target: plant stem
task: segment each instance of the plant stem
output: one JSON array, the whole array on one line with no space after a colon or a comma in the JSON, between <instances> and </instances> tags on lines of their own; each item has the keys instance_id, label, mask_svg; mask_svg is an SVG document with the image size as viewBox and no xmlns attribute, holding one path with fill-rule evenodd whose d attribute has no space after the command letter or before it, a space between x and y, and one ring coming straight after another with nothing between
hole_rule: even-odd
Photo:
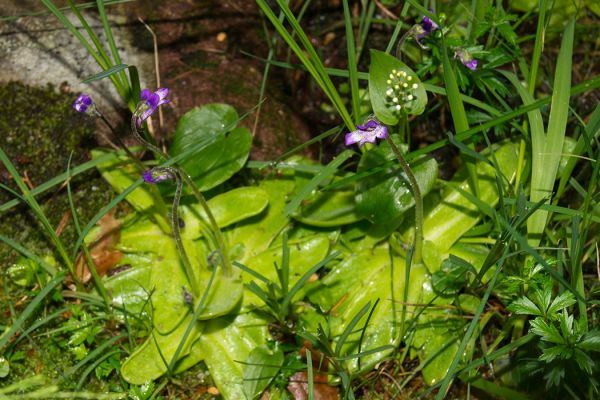
<instances>
[{"instance_id":1,"label":"plant stem","mask_svg":"<svg viewBox=\"0 0 600 400\"><path fill-rule=\"evenodd\" d=\"M400 150L394 143L390 136L388 135L387 140L401 167L406 176L415 201L415 233L413 241L413 255L414 259L417 263L421 263L421 259L423 236L423 204L421 192L415 177L408 163L407 163Z\"/></svg>"},{"instance_id":2,"label":"plant stem","mask_svg":"<svg viewBox=\"0 0 600 400\"><path fill-rule=\"evenodd\" d=\"M194 195L206 214L212 229L213 237L215 244L219 250L225 276L229 276L232 272L232 266L221 231L203 195L197 186L189 176L184 171L182 174L184 180L190 187Z\"/></svg>"},{"instance_id":3,"label":"plant stem","mask_svg":"<svg viewBox=\"0 0 600 400\"><path fill-rule=\"evenodd\" d=\"M127 155L137 166L140 172L143 172L146 168L140 160L128 147L119 136L116 130L104 115L94 106L94 113L109 129L112 133L120 147L124 150ZM157 204L159 212L163 212L163 215L167 215L166 206L157 188L152 186L149 188L155 199L159 199ZM164 231L168 232L168 222L161 216L156 216L157 222Z\"/></svg>"},{"instance_id":4,"label":"plant stem","mask_svg":"<svg viewBox=\"0 0 600 400\"><path fill-rule=\"evenodd\" d=\"M193 294L196 298L200 293L199 284L188 257L180 233L178 209L181 197L183 183L181 171L177 168L165 168L175 176L177 184L172 207L171 220L172 230L177 249L182 259L186 273L190 282Z\"/></svg>"},{"instance_id":5,"label":"plant stem","mask_svg":"<svg viewBox=\"0 0 600 400\"><path fill-rule=\"evenodd\" d=\"M205 198L197 186L185 171L178 167L176 167L177 172L182 179L189 185L195 197L204 211L209 221L210 227L211 227L214 245L218 248L220 255L225 275L228 276L232 273L232 267L226 247L219 227L207 203ZM132 132L138 141L147 148L167 161L170 156L157 147L147 142L139 133L136 122L136 113L134 112L131 121L131 128Z\"/></svg>"}]
</instances>

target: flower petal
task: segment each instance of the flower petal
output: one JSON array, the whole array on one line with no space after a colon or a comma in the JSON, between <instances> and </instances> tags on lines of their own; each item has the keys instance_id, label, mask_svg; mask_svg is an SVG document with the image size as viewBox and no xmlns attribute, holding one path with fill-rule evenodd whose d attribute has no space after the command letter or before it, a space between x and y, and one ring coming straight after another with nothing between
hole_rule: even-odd
<instances>
[{"instance_id":1,"label":"flower petal","mask_svg":"<svg viewBox=\"0 0 600 400\"><path fill-rule=\"evenodd\" d=\"M148 106L148 108L146 108L140 117L139 116L140 121L138 125L141 125L141 122L145 121L145 120L153 114L157 107L152 107Z\"/></svg>"},{"instance_id":2,"label":"flower petal","mask_svg":"<svg viewBox=\"0 0 600 400\"><path fill-rule=\"evenodd\" d=\"M379 139L385 139L389 136L387 127L383 125L379 125L373 132L375 137Z\"/></svg>"},{"instance_id":3,"label":"flower petal","mask_svg":"<svg viewBox=\"0 0 600 400\"><path fill-rule=\"evenodd\" d=\"M143 89L140 93L140 97L142 101L148 100L151 95L153 94L150 90L146 88L147 89Z\"/></svg>"},{"instance_id":4,"label":"flower petal","mask_svg":"<svg viewBox=\"0 0 600 400\"><path fill-rule=\"evenodd\" d=\"M359 130L358 130L345 134L345 146L349 146L356 143L361 141L362 139L363 131Z\"/></svg>"},{"instance_id":5,"label":"flower petal","mask_svg":"<svg viewBox=\"0 0 600 400\"><path fill-rule=\"evenodd\" d=\"M146 101L146 103L149 107L154 109L159 106L160 98L156 93L152 93Z\"/></svg>"},{"instance_id":6,"label":"flower petal","mask_svg":"<svg viewBox=\"0 0 600 400\"><path fill-rule=\"evenodd\" d=\"M158 88L154 93L158 95L160 98L160 100L162 100L166 98L168 96L169 90L168 88Z\"/></svg>"},{"instance_id":7,"label":"flower petal","mask_svg":"<svg viewBox=\"0 0 600 400\"><path fill-rule=\"evenodd\" d=\"M439 28L439 26L432 20L427 16L425 14L422 19L421 24L422 28L428 33Z\"/></svg>"},{"instance_id":8,"label":"flower petal","mask_svg":"<svg viewBox=\"0 0 600 400\"><path fill-rule=\"evenodd\" d=\"M475 59L473 59L469 62L465 63L465 66L473 71L475 71L477 69L478 61Z\"/></svg>"}]
</instances>

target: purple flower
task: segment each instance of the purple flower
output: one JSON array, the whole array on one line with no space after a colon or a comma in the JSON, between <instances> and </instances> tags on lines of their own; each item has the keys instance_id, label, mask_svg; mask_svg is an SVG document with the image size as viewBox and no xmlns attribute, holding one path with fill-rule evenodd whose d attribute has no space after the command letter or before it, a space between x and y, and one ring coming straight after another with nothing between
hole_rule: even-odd
<instances>
[{"instance_id":1,"label":"purple flower","mask_svg":"<svg viewBox=\"0 0 600 400\"><path fill-rule=\"evenodd\" d=\"M421 47L426 47L419 42L424 38L428 36L432 31L439 29L439 26L432 20L427 16L423 16L422 20L420 25L413 25L414 36L416 41Z\"/></svg>"},{"instance_id":2,"label":"purple flower","mask_svg":"<svg viewBox=\"0 0 600 400\"><path fill-rule=\"evenodd\" d=\"M73 104L73 108L77 111L83 113L87 111L88 107L92 106L93 102L90 96L87 95L83 93L81 93L74 102Z\"/></svg>"},{"instance_id":3,"label":"purple flower","mask_svg":"<svg viewBox=\"0 0 600 400\"><path fill-rule=\"evenodd\" d=\"M380 139L384 139L388 137L388 130L386 126L381 124L377 121L371 118L364 126L358 125L357 126L358 129L345 135L345 145L349 146L358 142L358 146L361 147L366 143L375 143L377 138Z\"/></svg>"},{"instance_id":4,"label":"purple flower","mask_svg":"<svg viewBox=\"0 0 600 400\"><path fill-rule=\"evenodd\" d=\"M156 183L168 180L176 180L175 176L171 168L160 167L156 167L149 170L144 171L142 174L144 181L148 183Z\"/></svg>"},{"instance_id":5,"label":"purple flower","mask_svg":"<svg viewBox=\"0 0 600 400\"><path fill-rule=\"evenodd\" d=\"M471 70L474 71L477 69L478 64L478 60L472 57L472 55L465 49L458 49L455 53L455 58L459 58L463 65L464 65Z\"/></svg>"},{"instance_id":6,"label":"purple flower","mask_svg":"<svg viewBox=\"0 0 600 400\"><path fill-rule=\"evenodd\" d=\"M421 23L421 26L425 32L429 33L439 28L439 26L432 20L427 16L423 16Z\"/></svg>"},{"instance_id":7,"label":"purple flower","mask_svg":"<svg viewBox=\"0 0 600 400\"><path fill-rule=\"evenodd\" d=\"M160 88L153 92L148 89L142 90L140 94L141 102L139 103L135 112L137 127L141 126L142 122L152 115L160 105L170 102L170 100L166 99L169 91L168 88Z\"/></svg>"}]
</instances>

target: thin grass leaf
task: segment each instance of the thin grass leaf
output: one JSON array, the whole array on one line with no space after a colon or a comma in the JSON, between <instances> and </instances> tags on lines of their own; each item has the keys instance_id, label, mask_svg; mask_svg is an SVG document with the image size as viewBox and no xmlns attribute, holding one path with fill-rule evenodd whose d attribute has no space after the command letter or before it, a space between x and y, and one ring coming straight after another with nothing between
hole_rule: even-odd
<instances>
[{"instance_id":1,"label":"thin grass leaf","mask_svg":"<svg viewBox=\"0 0 600 400\"><path fill-rule=\"evenodd\" d=\"M212 272L206 287L198 304L194 310L193 315L190 322L187 327L170 362L166 363L169 375L174 371L175 365L179 359L179 357L189 336L194 328L194 325L198 323L198 317L205 305L208 294L212 286L217 273L217 268L215 267ZM160 353L160 348L157 346L157 347Z\"/></svg>"},{"instance_id":2,"label":"thin grass leaf","mask_svg":"<svg viewBox=\"0 0 600 400\"><path fill-rule=\"evenodd\" d=\"M380 300L381 299L377 298L374 304L369 313L361 331L361 334L359 339L358 348L358 354L362 354L362 345L366 331L366 330L374 312ZM361 368L361 357L359 356L357 360L357 364L359 371Z\"/></svg>"},{"instance_id":3,"label":"thin grass leaf","mask_svg":"<svg viewBox=\"0 0 600 400\"><path fill-rule=\"evenodd\" d=\"M98 273L96 267L86 243L83 243L83 251L86 262L93 279L96 288L102 297L108 312L110 310L111 302L110 298ZM70 183L71 181L70 168L73 152L70 153L67 168L67 173L69 177L67 180L67 195L70 209L77 235L81 235L81 230L77 211L73 201L72 192ZM84 268L82 263L82 277L84 274Z\"/></svg>"},{"instance_id":4,"label":"thin grass leaf","mask_svg":"<svg viewBox=\"0 0 600 400\"><path fill-rule=\"evenodd\" d=\"M314 381L313 372L312 357L311 352L307 347L306 349L307 368L308 392L308 400L314 400Z\"/></svg>"},{"instance_id":5,"label":"thin grass leaf","mask_svg":"<svg viewBox=\"0 0 600 400\"><path fill-rule=\"evenodd\" d=\"M525 238L519 234L515 228L501 218L497 218L503 228L509 232L512 238L518 243L521 249L531 255L544 269L548 273L560 284L566 289L570 291L578 299L585 302L580 293L567 282L564 277L548 264L541 255L530 246Z\"/></svg>"},{"instance_id":6,"label":"thin grass leaf","mask_svg":"<svg viewBox=\"0 0 600 400\"><path fill-rule=\"evenodd\" d=\"M48 236L66 265L76 282L79 282L74 273L73 265L61 241L43 211L36 199L31 194L31 192L16 169L12 162L3 150L0 147L0 163L1 161L23 194L23 198L39 220Z\"/></svg>"},{"instance_id":7,"label":"thin grass leaf","mask_svg":"<svg viewBox=\"0 0 600 400\"><path fill-rule=\"evenodd\" d=\"M474 332L477 327L481 315L494 288L497 279L504 263L504 258L498 264L496 269L492 277L489 281L485 292L477 308L461 342L446 375L441 382L439 391L435 398L437 400L442 400L446 394L452 381L456 375L456 371L459 363ZM504 249L504 253L508 253L508 246Z\"/></svg>"},{"instance_id":8,"label":"thin grass leaf","mask_svg":"<svg viewBox=\"0 0 600 400\"><path fill-rule=\"evenodd\" d=\"M22 254L26 257L34 261L39 265L51 276L55 276L58 272L56 268L40 257L30 251L13 240L1 234L0 235L0 241L4 242L15 250Z\"/></svg>"},{"instance_id":9,"label":"thin grass leaf","mask_svg":"<svg viewBox=\"0 0 600 400\"><path fill-rule=\"evenodd\" d=\"M48 323L56 318L63 317L64 313L70 311L71 307L64 307L59 309L48 315L40 319L38 319L33 323L16 338L11 342L11 345L14 346L22 340L28 337L33 332L40 327Z\"/></svg>"},{"instance_id":10,"label":"thin grass leaf","mask_svg":"<svg viewBox=\"0 0 600 400\"><path fill-rule=\"evenodd\" d=\"M143 179L139 178L135 182L98 211L90 220L86 226L82 229L73 249L73 259L75 259L80 247L83 242L85 238L97 222L105 215L111 210L119 203L127 197L133 191L144 183Z\"/></svg>"},{"instance_id":11,"label":"thin grass leaf","mask_svg":"<svg viewBox=\"0 0 600 400\"><path fill-rule=\"evenodd\" d=\"M551 107L546 138L542 147L532 149L533 155L530 200L536 202L551 195L562 153L568 115L571 84L574 26L575 22L572 18L565 29L557 61ZM528 220L529 243L534 246L539 245L549 214L543 210L539 210Z\"/></svg>"},{"instance_id":12,"label":"thin grass leaf","mask_svg":"<svg viewBox=\"0 0 600 400\"><path fill-rule=\"evenodd\" d=\"M99 39L79 10L79 7L75 4L73 0L68 0L67 2L71 11L73 12L92 41L98 53L102 58L107 66L111 64L111 60L106 52Z\"/></svg>"},{"instance_id":13,"label":"thin grass leaf","mask_svg":"<svg viewBox=\"0 0 600 400\"><path fill-rule=\"evenodd\" d=\"M97 7L102 23L105 33L109 43L109 46L115 65L121 64L121 60L112 32L105 9L104 0L97 0ZM129 87L126 75L122 71L120 74L121 80L124 86Z\"/></svg>"},{"instance_id":14,"label":"thin grass leaf","mask_svg":"<svg viewBox=\"0 0 600 400\"><path fill-rule=\"evenodd\" d=\"M494 398L498 398L516 400L527 400L531 398L527 395L505 386L501 386L490 381L478 377L474 380L467 381L467 383L474 387L479 389L484 392L489 394Z\"/></svg>"},{"instance_id":15,"label":"thin grass leaf","mask_svg":"<svg viewBox=\"0 0 600 400\"><path fill-rule=\"evenodd\" d=\"M302 275L302 276L296 283L285 297L282 303L282 309L286 310L288 306L292 301L294 296L302 289L313 274L332 260L341 254L338 252L333 252L315 265Z\"/></svg>"},{"instance_id":16,"label":"thin grass leaf","mask_svg":"<svg viewBox=\"0 0 600 400\"><path fill-rule=\"evenodd\" d=\"M253 270L241 263L237 261L233 261L232 264L237 267L241 269L243 271L248 273L263 282L267 284L269 284L271 281L263 275Z\"/></svg>"},{"instance_id":17,"label":"thin grass leaf","mask_svg":"<svg viewBox=\"0 0 600 400\"><path fill-rule=\"evenodd\" d=\"M354 154L354 152L349 150L345 150L326 166L322 171L317 174L305 185L298 192L286 206L284 209L284 214L288 216L294 213L298 208L303 200L311 194L322 182L331 177L344 162Z\"/></svg>"},{"instance_id":18,"label":"thin grass leaf","mask_svg":"<svg viewBox=\"0 0 600 400\"><path fill-rule=\"evenodd\" d=\"M123 353L125 352L123 350L117 349L104 354L100 357L83 371L79 380L76 386L76 391L80 390L89 374L94 371L95 368L106 359L116 354Z\"/></svg>"},{"instance_id":19,"label":"thin grass leaf","mask_svg":"<svg viewBox=\"0 0 600 400\"><path fill-rule=\"evenodd\" d=\"M279 156L273 161L274 167L277 167L278 162L285 159L294 154L306 148L314 143L319 142L328 137L332 135L341 133L344 127L344 126L340 125L332 128L308 140L286 152L280 156Z\"/></svg>"},{"instance_id":20,"label":"thin grass leaf","mask_svg":"<svg viewBox=\"0 0 600 400\"><path fill-rule=\"evenodd\" d=\"M459 134L469 130L469 126L464 105L460 96L458 85L454 71L449 59L444 37L442 34L442 45L441 52L443 67L443 73L447 96L451 114L456 133ZM479 189L478 178L475 161L471 156L465 156L465 162L469 175L471 191L478 197Z\"/></svg>"},{"instance_id":21,"label":"thin grass leaf","mask_svg":"<svg viewBox=\"0 0 600 400\"><path fill-rule=\"evenodd\" d=\"M74 177L91 169L104 162L114 159L117 155L114 153L107 153L95 159L88 161L78 166L74 167L71 171L71 177ZM30 194L34 197L56 186L61 185L66 181L69 175L67 172L65 172L37 186L30 191ZM18 199L14 199L0 205L0 214L16 206L21 202Z\"/></svg>"},{"instance_id":22,"label":"thin grass leaf","mask_svg":"<svg viewBox=\"0 0 600 400\"><path fill-rule=\"evenodd\" d=\"M279 276L281 286L282 296L285 299L287 299L289 287L289 262L290 250L288 244L288 236L287 231L284 231L282 235L282 259L281 268L277 268L277 273ZM282 309L286 310L287 309L282 306Z\"/></svg>"},{"instance_id":23,"label":"thin grass leaf","mask_svg":"<svg viewBox=\"0 0 600 400\"><path fill-rule=\"evenodd\" d=\"M72 35L76 37L103 70L107 70L110 66L103 58L90 44L74 25L69 20L53 3L51 0L41 0L44 5L50 10L69 31ZM119 80L113 76L111 76L111 80L121 97L126 101L126 88L124 88Z\"/></svg>"},{"instance_id":24,"label":"thin grass leaf","mask_svg":"<svg viewBox=\"0 0 600 400\"><path fill-rule=\"evenodd\" d=\"M384 345L372 349L345 356L339 357L335 357L335 360L341 361L345 361L354 359L358 359L374 354L386 351L395 349L396 347L392 345Z\"/></svg>"},{"instance_id":25,"label":"thin grass leaf","mask_svg":"<svg viewBox=\"0 0 600 400\"><path fill-rule=\"evenodd\" d=\"M348 62L349 80L351 92L352 110L355 121L361 121L360 106L360 97L358 81L357 55L354 40L354 34L352 22L352 18L347 0L343 0L343 7L346 38Z\"/></svg>"},{"instance_id":26,"label":"thin grass leaf","mask_svg":"<svg viewBox=\"0 0 600 400\"><path fill-rule=\"evenodd\" d=\"M63 282L65 275L63 274L58 274L42 288L36 296L19 315L14 324L0 336L0 349L3 349L4 347L16 332L22 329L23 324L35 311L48 294L50 294L54 288Z\"/></svg>"},{"instance_id":27,"label":"thin grass leaf","mask_svg":"<svg viewBox=\"0 0 600 400\"><path fill-rule=\"evenodd\" d=\"M547 7L547 0L541 0L539 3L539 10L537 18L537 25L531 64L528 82L528 93L532 96L534 96L537 78L537 73L539 66L539 62L544 45L545 38L546 22L545 16Z\"/></svg>"},{"instance_id":28,"label":"thin grass leaf","mask_svg":"<svg viewBox=\"0 0 600 400\"><path fill-rule=\"evenodd\" d=\"M48 14L51 11L35 11L31 12L26 12L15 15L10 16L6 16L0 17L0 22L5 22L14 21L19 19L23 17L35 17ZM114 5L131 2L137 0L108 0L104 3L108 6ZM95 7L96 3L94 2L86 2L78 5L77 8L82 9L86 9L90 8ZM60 11L68 11L71 7L62 7L57 9Z\"/></svg>"},{"instance_id":29,"label":"thin grass leaf","mask_svg":"<svg viewBox=\"0 0 600 400\"><path fill-rule=\"evenodd\" d=\"M540 202L536 203L539 204L539 208L554 213L566 216L567 217L579 216L582 217L585 213L581 210L576 210L564 207L548 204L544 204L542 200L540 204ZM512 205L517 204L517 199L504 197L503 200L508 205ZM589 217L591 222L600 223L600 216L589 215ZM528 208L536 205L530 201L525 202Z\"/></svg>"},{"instance_id":30,"label":"thin grass leaf","mask_svg":"<svg viewBox=\"0 0 600 400\"><path fill-rule=\"evenodd\" d=\"M126 334L122 333L122 334L115 336L106 341L86 355L87 356L73 366L68 369L63 376L63 379L67 378L72 375L78 370L86 364L100 355L107 349L114 345L118 341L126 337Z\"/></svg>"},{"instance_id":31,"label":"thin grass leaf","mask_svg":"<svg viewBox=\"0 0 600 400\"><path fill-rule=\"evenodd\" d=\"M286 3L281 0L277 0L278 4L304 48L308 56L303 51L276 16L265 0L257 0L258 5L282 37L294 52L328 97L349 130L354 130L355 126L349 113L336 88L327 74L319 56L314 49L311 43Z\"/></svg>"},{"instance_id":32,"label":"thin grass leaf","mask_svg":"<svg viewBox=\"0 0 600 400\"><path fill-rule=\"evenodd\" d=\"M89 83L91 82L100 80L110 76L130 67L129 65L125 64L118 64L106 70L96 74L81 81L81 83Z\"/></svg>"},{"instance_id":33,"label":"thin grass leaf","mask_svg":"<svg viewBox=\"0 0 600 400\"><path fill-rule=\"evenodd\" d=\"M369 310L372 304L369 301L352 319L345 328L338 340L335 347L334 353L336 357L340 357L342 348L348 338L353 331L356 326L362 318Z\"/></svg>"}]
</instances>

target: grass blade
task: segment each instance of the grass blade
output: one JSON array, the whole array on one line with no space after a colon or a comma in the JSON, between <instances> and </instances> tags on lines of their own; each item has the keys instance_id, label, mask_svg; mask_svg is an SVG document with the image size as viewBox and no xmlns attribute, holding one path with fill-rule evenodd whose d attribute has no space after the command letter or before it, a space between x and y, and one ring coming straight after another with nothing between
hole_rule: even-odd
<instances>
[{"instance_id":1,"label":"grass blade","mask_svg":"<svg viewBox=\"0 0 600 400\"><path fill-rule=\"evenodd\" d=\"M129 65L125 64L118 64L108 69L96 74L81 81L83 83L89 83L95 81L97 81L110 76L123 70L129 68Z\"/></svg>"},{"instance_id":2,"label":"grass blade","mask_svg":"<svg viewBox=\"0 0 600 400\"><path fill-rule=\"evenodd\" d=\"M535 203L551 195L562 153L569 108L574 30L575 20L571 19L564 32L560 50L557 61L557 66L555 74L551 108L548 124L546 139L542 147L532 149L533 156L531 186L530 201ZM528 229L530 244L536 246L541 240L541 236L546 224L548 213L544 210L538 210L528 221Z\"/></svg>"},{"instance_id":3,"label":"grass blade","mask_svg":"<svg viewBox=\"0 0 600 400\"><path fill-rule=\"evenodd\" d=\"M321 172L317 174L305 185L301 189L284 208L284 214L288 216L295 212L303 200L325 180L331 177L337 170L339 166L355 153L349 150L345 150L326 166Z\"/></svg>"},{"instance_id":4,"label":"grass blade","mask_svg":"<svg viewBox=\"0 0 600 400\"><path fill-rule=\"evenodd\" d=\"M358 82L357 56L356 51L352 21L352 16L349 9L348 0L343 0L344 17L346 37L348 60L349 81L351 90L352 108L352 113L353 111L355 121L361 121L360 106L360 98Z\"/></svg>"},{"instance_id":5,"label":"grass blade","mask_svg":"<svg viewBox=\"0 0 600 400\"><path fill-rule=\"evenodd\" d=\"M34 312L49 293L57 286L62 283L65 277L65 274L59 274L52 279L46 286L44 286L36 296L20 314L14 324L0 336L0 349L4 349L3 348L17 331L21 330L23 324Z\"/></svg>"}]
</instances>

